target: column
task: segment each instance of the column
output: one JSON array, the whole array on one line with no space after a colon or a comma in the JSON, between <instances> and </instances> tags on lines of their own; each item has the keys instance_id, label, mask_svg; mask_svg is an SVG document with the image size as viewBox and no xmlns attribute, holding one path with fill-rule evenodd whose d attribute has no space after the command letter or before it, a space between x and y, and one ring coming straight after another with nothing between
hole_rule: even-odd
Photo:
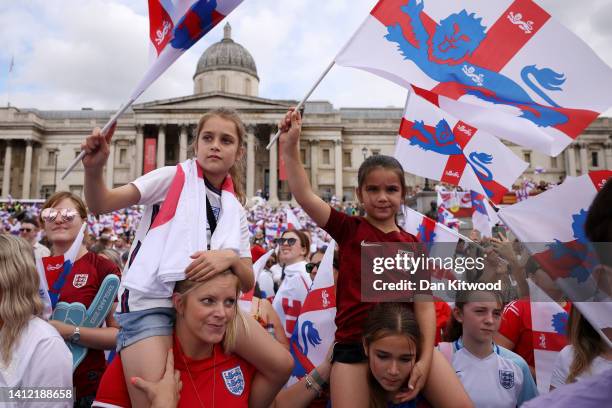
<instances>
[{"instance_id":1,"label":"column","mask_svg":"<svg viewBox=\"0 0 612 408\"><path fill-rule=\"evenodd\" d=\"M135 142L136 156L136 166L135 177L138 177L142 175L143 171L144 146L144 142L143 133L144 125L136 125L136 138Z\"/></svg>"},{"instance_id":2,"label":"column","mask_svg":"<svg viewBox=\"0 0 612 408\"><path fill-rule=\"evenodd\" d=\"M11 172L12 150L12 140L6 140L6 146L4 164L3 174L2 193L3 197L7 198L10 193L10 182Z\"/></svg>"},{"instance_id":3,"label":"column","mask_svg":"<svg viewBox=\"0 0 612 408\"><path fill-rule=\"evenodd\" d=\"M342 152L342 140L334 140L335 164L335 195L338 200L342 202L343 196L343 175Z\"/></svg>"},{"instance_id":4,"label":"column","mask_svg":"<svg viewBox=\"0 0 612 408\"><path fill-rule=\"evenodd\" d=\"M604 167L607 169L612 169L612 143L610 142L609 142L604 144Z\"/></svg>"},{"instance_id":5,"label":"column","mask_svg":"<svg viewBox=\"0 0 612 408\"><path fill-rule=\"evenodd\" d=\"M184 162L187 158L187 154L188 134L187 136L188 125L184 124L180 126L179 145L179 162Z\"/></svg>"},{"instance_id":6,"label":"column","mask_svg":"<svg viewBox=\"0 0 612 408\"><path fill-rule=\"evenodd\" d=\"M157 168L164 167L165 165L165 125L161 124L158 128L157 151Z\"/></svg>"},{"instance_id":7,"label":"column","mask_svg":"<svg viewBox=\"0 0 612 408\"><path fill-rule=\"evenodd\" d=\"M114 138L109 145L110 152L106 168L106 184L107 188L112 189L114 185L114 176L115 156L116 144Z\"/></svg>"},{"instance_id":8,"label":"column","mask_svg":"<svg viewBox=\"0 0 612 408\"><path fill-rule=\"evenodd\" d=\"M580 159L581 175L587 174L589 169L587 153L587 145L586 143L582 143L578 146L580 146Z\"/></svg>"},{"instance_id":9,"label":"column","mask_svg":"<svg viewBox=\"0 0 612 408\"><path fill-rule=\"evenodd\" d=\"M567 165L567 176L576 176L576 165L575 150L573 145L569 145L566 151Z\"/></svg>"},{"instance_id":10,"label":"column","mask_svg":"<svg viewBox=\"0 0 612 408\"><path fill-rule=\"evenodd\" d=\"M311 183L313 191L317 194L319 189L318 184L318 180L317 176L318 172L318 167L319 147L318 149L319 141L317 140L310 140L310 163Z\"/></svg>"},{"instance_id":11,"label":"column","mask_svg":"<svg viewBox=\"0 0 612 408\"><path fill-rule=\"evenodd\" d=\"M26 140L25 161L24 167L23 181L22 198L29 199L30 197L31 179L33 144L32 140Z\"/></svg>"},{"instance_id":12,"label":"column","mask_svg":"<svg viewBox=\"0 0 612 408\"><path fill-rule=\"evenodd\" d=\"M272 206L276 206L279 204L278 195L278 141L272 145L269 151L269 183L270 187L269 196L269 201ZM271 128L270 139L276 134L277 130L277 126L272 126Z\"/></svg>"},{"instance_id":13,"label":"column","mask_svg":"<svg viewBox=\"0 0 612 408\"><path fill-rule=\"evenodd\" d=\"M253 198L255 191L255 138L255 134L256 125L247 125L247 157L246 180L246 190L247 198Z\"/></svg>"}]
</instances>

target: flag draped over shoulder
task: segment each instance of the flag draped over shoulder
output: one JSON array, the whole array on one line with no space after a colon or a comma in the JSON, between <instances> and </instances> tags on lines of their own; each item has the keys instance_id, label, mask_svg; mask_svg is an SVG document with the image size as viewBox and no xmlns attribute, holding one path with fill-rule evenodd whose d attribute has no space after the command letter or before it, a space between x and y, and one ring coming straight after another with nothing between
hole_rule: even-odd
<instances>
[{"instance_id":1,"label":"flag draped over shoulder","mask_svg":"<svg viewBox=\"0 0 612 408\"><path fill-rule=\"evenodd\" d=\"M86 224L84 223L75 239L67 251L61 255L45 257L40 258L36 256L36 263L37 269L40 279L40 284L39 293L43 301L44 307L43 316L48 318L60 299L60 293L62 288L65 284L75 262L83 241Z\"/></svg>"},{"instance_id":2,"label":"flag draped over shoulder","mask_svg":"<svg viewBox=\"0 0 612 408\"><path fill-rule=\"evenodd\" d=\"M335 58L336 63L369 71L407 88L412 84L440 95L440 107L476 127L513 142L550 155L557 155L595 119L612 105L612 70L582 41L531 0L504 0L490 1L380 0L375 6L349 42Z\"/></svg>"},{"instance_id":3,"label":"flag draped over shoulder","mask_svg":"<svg viewBox=\"0 0 612 408\"><path fill-rule=\"evenodd\" d=\"M130 100L136 100L148 87L154 81L177 59L188 49L207 33L240 4L243 0L148 0L150 28L149 32L150 42L154 50L155 57L142 79L130 95Z\"/></svg>"},{"instance_id":4,"label":"flag draped over shoulder","mask_svg":"<svg viewBox=\"0 0 612 408\"><path fill-rule=\"evenodd\" d=\"M395 156L402 164L404 170L414 174L484 193L493 201L498 203L523 171L527 168L528 164L513 154L511 150L498 139L454 117L438 108L438 96L430 92L415 88L408 98L400 127L398 141L396 145Z\"/></svg>"},{"instance_id":5,"label":"flag draped over shoulder","mask_svg":"<svg viewBox=\"0 0 612 408\"><path fill-rule=\"evenodd\" d=\"M336 310L336 302L333 263L334 250L336 246L335 242L331 241L328 246L319 266L310 291L305 299L290 340L290 351L294 358L294 368L287 385L291 385L296 382L325 360L328 352L334 341L336 328L335 322Z\"/></svg>"},{"instance_id":6,"label":"flag draped over shoulder","mask_svg":"<svg viewBox=\"0 0 612 408\"><path fill-rule=\"evenodd\" d=\"M584 228L588 209L597 193L612 176L612 170L594 171L579 177L568 177L563 184L520 203L501 209L498 214L500 218L522 242L526 243L527 248L538 262L570 299L596 330L612 345L612 297L598 286L592 273L599 262L585 233Z\"/></svg>"}]
</instances>

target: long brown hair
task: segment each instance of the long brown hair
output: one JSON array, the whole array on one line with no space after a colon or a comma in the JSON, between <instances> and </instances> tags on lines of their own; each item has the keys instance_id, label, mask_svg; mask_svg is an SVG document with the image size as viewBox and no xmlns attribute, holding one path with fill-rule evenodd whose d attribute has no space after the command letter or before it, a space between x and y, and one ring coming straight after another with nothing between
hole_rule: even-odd
<instances>
[{"instance_id":1,"label":"long brown hair","mask_svg":"<svg viewBox=\"0 0 612 408\"><path fill-rule=\"evenodd\" d=\"M376 305L369 313L365 326L363 337L364 347L366 351L372 343L387 336L398 335L406 336L416 344L416 360L420 354L420 344L419 340L420 334L419 328L412 309L405 303L396 303L384 302ZM370 406L376 408L387 408L386 392L374 377L370 369L368 371L368 379L371 393L370 400Z\"/></svg>"},{"instance_id":2,"label":"long brown hair","mask_svg":"<svg viewBox=\"0 0 612 408\"><path fill-rule=\"evenodd\" d=\"M569 341L573 348L574 354L572 362L569 368L569 373L566 382L575 382L577 377L581 374L589 370L594 359L605 352L607 347L604 341L592 326L582 315L576 307L572 306L570 313L568 324L568 333Z\"/></svg>"},{"instance_id":3,"label":"long brown hair","mask_svg":"<svg viewBox=\"0 0 612 408\"><path fill-rule=\"evenodd\" d=\"M33 316L40 316L43 310L43 305L39 292L40 281L34 261L31 245L21 238L5 234L0 234L0 357L6 366L11 362L11 350L19 338L23 330Z\"/></svg>"},{"instance_id":4,"label":"long brown hair","mask_svg":"<svg viewBox=\"0 0 612 408\"><path fill-rule=\"evenodd\" d=\"M246 129L244 124L235 110L224 108L217 108L206 113L200 118L192 144L189 148L195 151L199 138L200 133L203 127L208 120L214 117L218 117L230 121L235 125L238 138L238 149L244 149L246 137ZM241 159L235 161L234 165L230 168L229 173L232 178L234 186L234 190L239 201L244 205L246 201L246 196L243 185L245 181L245 155L243 154Z\"/></svg>"}]
</instances>

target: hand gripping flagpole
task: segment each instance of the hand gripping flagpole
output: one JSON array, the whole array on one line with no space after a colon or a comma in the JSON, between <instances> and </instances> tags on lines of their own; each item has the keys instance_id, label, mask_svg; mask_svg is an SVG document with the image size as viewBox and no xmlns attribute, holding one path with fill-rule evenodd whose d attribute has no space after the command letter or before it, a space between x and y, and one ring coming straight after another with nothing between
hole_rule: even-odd
<instances>
[{"instance_id":1,"label":"hand gripping flagpole","mask_svg":"<svg viewBox=\"0 0 612 408\"><path fill-rule=\"evenodd\" d=\"M335 63L335 60L332 61L318 79L303 99L299 103L295 108L296 112L300 110L306 101L314 91L316 88L331 69ZM281 132L280 128L275 135L271 139L266 147L267 150L269 150L279 137Z\"/></svg>"}]
</instances>

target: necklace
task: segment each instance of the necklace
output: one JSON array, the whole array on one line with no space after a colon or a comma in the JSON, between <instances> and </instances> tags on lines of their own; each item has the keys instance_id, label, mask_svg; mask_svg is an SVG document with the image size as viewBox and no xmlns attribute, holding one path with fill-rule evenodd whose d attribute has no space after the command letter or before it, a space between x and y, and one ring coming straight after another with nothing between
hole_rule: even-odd
<instances>
[{"instance_id":1,"label":"necklace","mask_svg":"<svg viewBox=\"0 0 612 408\"><path fill-rule=\"evenodd\" d=\"M206 408L202 401L197 388L188 364L181 349L181 357L186 368L190 381L195 393L201 408ZM212 402L213 400L212 408L216 407L215 406L215 397L216 375L216 370L215 357L216 359L215 348L213 344L212 354L213 360L213 383Z\"/></svg>"}]
</instances>

